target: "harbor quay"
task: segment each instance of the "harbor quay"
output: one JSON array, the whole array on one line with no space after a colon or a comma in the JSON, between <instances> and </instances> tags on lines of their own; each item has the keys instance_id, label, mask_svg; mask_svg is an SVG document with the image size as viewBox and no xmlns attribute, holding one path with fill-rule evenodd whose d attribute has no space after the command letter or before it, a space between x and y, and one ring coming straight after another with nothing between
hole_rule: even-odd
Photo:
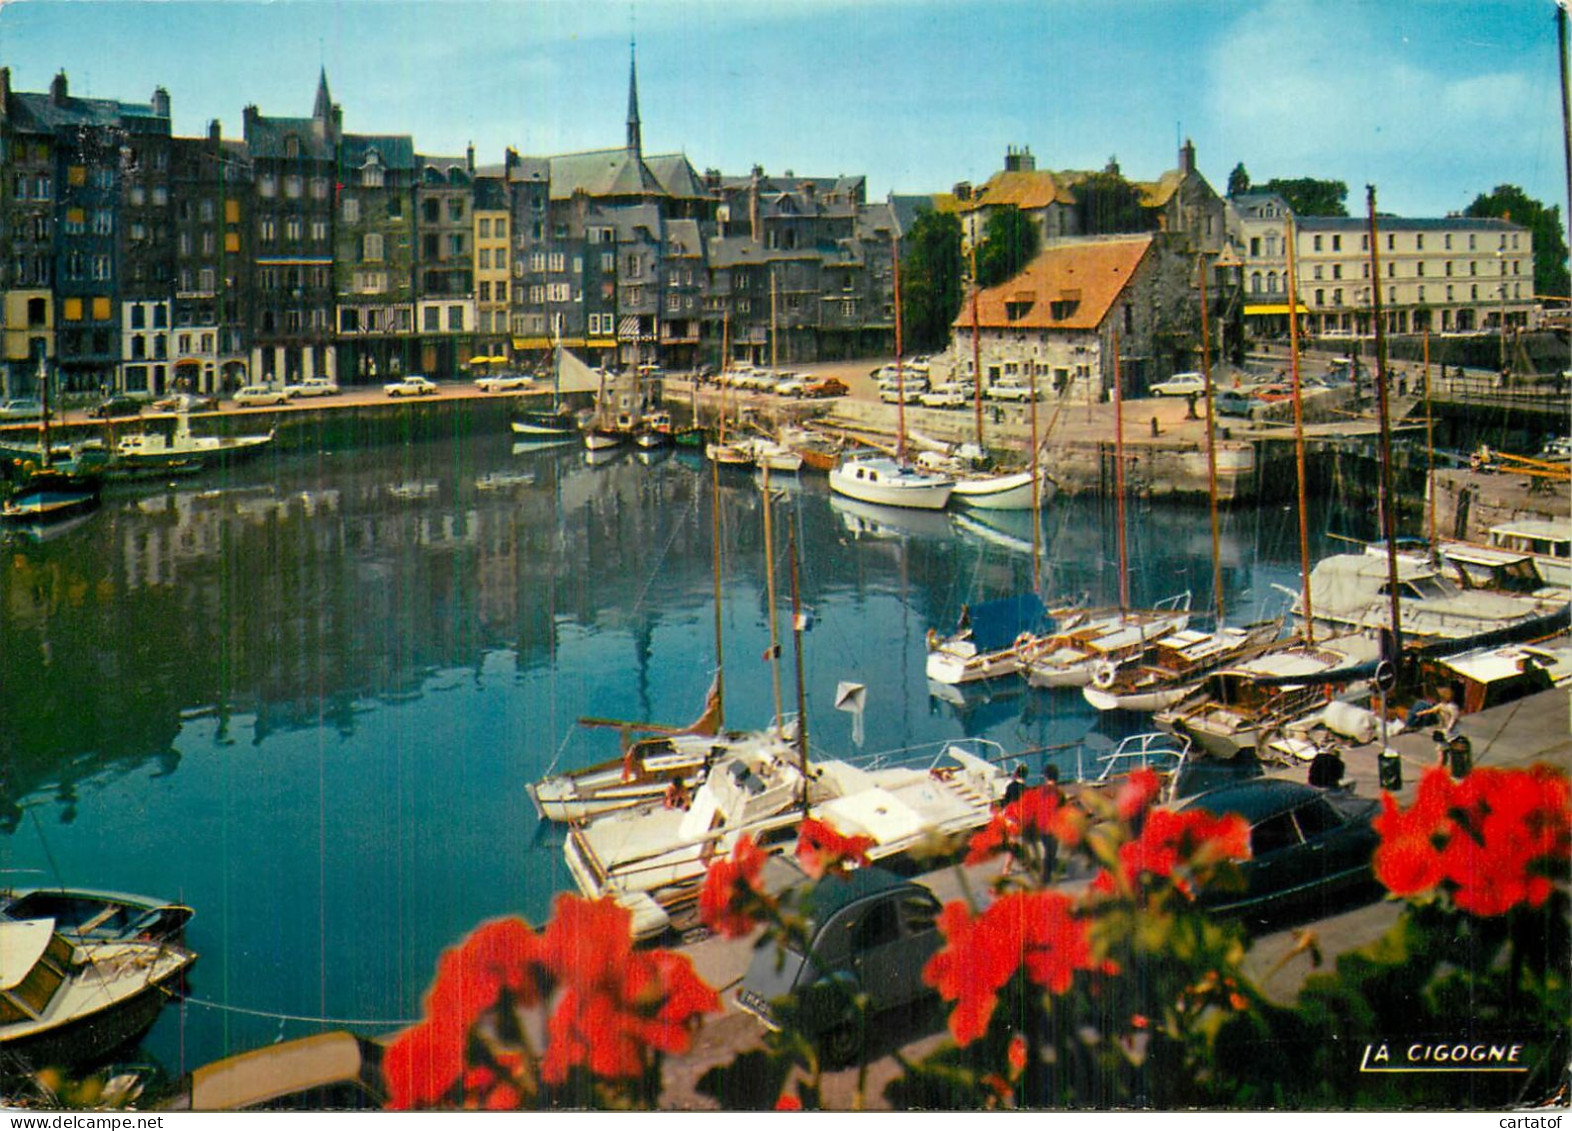
<instances>
[{"instance_id":1,"label":"harbor quay","mask_svg":"<svg viewBox=\"0 0 1572 1131\"><path fill-rule=\"evenodd\" d=\"M1255 938L1245 969L1269 998L1283 1005L1292 1001L1310 973L1330 967L1337 957L1375 940L1397 920L1402 903L1377 898L1312 922L1283 925ZM666 1061L664 1103L674 1109L706 1109L718 1106L696 1086L705 1071L759 1045L763 1031L756 1019L738 1009L733 992L747 970L758 934L734 941L714 936L680 947L706 982L720 991L726 1012L706 1025L691 1055ZM1461 718L1459 731L1472 741L1477 767L1524 768L1541 763L1572 773L1572 692L1560 688ZM898 1057L916 1061L941 1045L945 1038L943 1013L934 1011L897 1014L872 1056L863 1098L869 1108L884 1108L883 1087L902 1072ZM1434 744L1427 732L1404 732L1391 735L1388 745L1401 765L1402 786L1388 791L1405 807L1413 802L1422 771L1435 763ZM973 867L949 866L918 877L943 903L985 892L1000 868L997 860ZM1379 741L1350 748L1345 755L1349 788L1357 795L1376 798L1382 794L1379 766L1382 746ZM854 1103L859 1069L851 1067L825 1074L823 1100L827 1110L849 1110ZM1319 958L1300 944L1305 930L1314 931ZM1303 771L1281 771L1299 782Z\"/></svg>"}]
</instances>

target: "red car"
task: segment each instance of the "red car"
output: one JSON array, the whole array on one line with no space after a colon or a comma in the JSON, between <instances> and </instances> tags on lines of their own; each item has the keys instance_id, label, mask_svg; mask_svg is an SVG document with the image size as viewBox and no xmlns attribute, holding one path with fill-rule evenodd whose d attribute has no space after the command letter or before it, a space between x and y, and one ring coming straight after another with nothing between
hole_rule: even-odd
<instances>
[{"instance_id":1,"label":"red car","mask_svg":"<svg viewBox=\"0 0 1572 1131\"><path fill-rule=\"evenodd\" d=\"M830 397L846 395L849 391L847 385L839 379L832 377L826 377L813 380L806 383L803 390L803 395L810 397Z\"/></svg>"},{"instance_id":2,"label":"red car","mask_svg":"<svg viewBox=\"0 0 1572 1131\"><path fill-rule=\"evenodd\" d=\"M1253 390L1253 396L1264 403L1275 403L1292 399L1293 393L1291 386L1279 384L1268 384Z\"/></svg>"}]
</instances>

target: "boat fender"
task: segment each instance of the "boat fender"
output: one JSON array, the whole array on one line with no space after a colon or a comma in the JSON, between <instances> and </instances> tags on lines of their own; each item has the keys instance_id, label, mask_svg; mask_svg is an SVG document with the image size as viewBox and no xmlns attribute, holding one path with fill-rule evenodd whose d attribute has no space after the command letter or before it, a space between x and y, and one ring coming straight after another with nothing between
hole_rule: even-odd
<instances>
[{"instance_id":1,"label":"boat fender","mask_svg":"<svg viewBox=\"0 0 1572 1131\"><path fill-rule=\"evenodd\" d=\"M1094 684L1098 689L1107 690L1113 686L1117 677L1118 669L1116 665L1108 661L1103 661L1095 667L1092 678Z\"/></svg>"},{"instance_id":2,"label":"boat fender","mask_svg":"<svg viewBox=\"0 0 1572 1131\"><path fill-rule=\"evenodd\" d=\"M928 651L932 652L937 650L939 642L937 632L931 628L927 630L926 641Z\"/></svg>"}]
</instances>

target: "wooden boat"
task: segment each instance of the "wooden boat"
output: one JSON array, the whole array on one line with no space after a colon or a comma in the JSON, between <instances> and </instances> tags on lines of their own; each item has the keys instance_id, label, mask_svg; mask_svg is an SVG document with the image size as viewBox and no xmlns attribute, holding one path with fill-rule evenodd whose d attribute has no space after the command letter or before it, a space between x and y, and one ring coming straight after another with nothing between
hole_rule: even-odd
<instances>
[{"instance_id":1,"label":"wooden boat","mask_svg":"<svg viewBox=\"0 0 1572 1131\"><path fill-rule=\"evenodd\" d=\"M746 442L751 449L754 466L779 472L794 473L799 472L805 462L803 456L790 447L763 436L753 438Z\"/></svg>"},{"instance_id":2,"label":"wooden boat","mask_svg":"<svg viewBox=\"0 0 1572 1131\"><path fill-rule=\"evenodd\" d=\"M942 639L932 630L928 635L926 678L940 684L963 684L980 680L1015 677L1020 672L1019 655L1052 628L1053 619L1036 593L1026 593L968 606L963 611L956 632Z\"/></svg>"},{"instance_id":3,"label":"wooden boat","mask_svg":"<svg viewBox=\"0 0 1572 1131\"><path fill-rule=\"evenodd\" d=\"M0 519L10 523L47 523L85 512L98 506L102 488L102 475L95 473L73 473L50 467L34 469L0 506Z\"/></svg>"},{"instance_id":4,"label":"wooden boat","mask_svg":"<svg viewBox=\"0 0 1572 1131\"><path fill-rule=\"evenodd\" d=\"M662 410L647 415L641 420L635 430L633 439L636 446L645 450L670 446L674 443L675 433L672 417L669 412Z\"/></svg>"},{"instance_id":5,"label":"wooden boat","mask_svg":"<svg viewBox=\"0 0 1572 1131\"><path fill-rule=\"evenodd\" d=\"M72 1071L98 1064L144 1035L197 957L195 953L171 942L130 939L72 942L51 919L0 919L0 1061L23 1070L51 1067Z\"/></svg>"},{"instance_id":6,"label":"wooden boat","mask_svg":"<svg viewBox=\"0 0 1572 1131\"><path fill-rule=\"evenodd\" d=\"M1106 662L1093 672L1091 684L1081 689L1085 699L1099 710L1157 711L1169 706L1194 691L1209 673L1226 665L1241 663L1269 648L1282 632L1280 620L1239 628L1225 627L1209 633L1188 629L1157 639L1137 656L1118 662Z\"/></svg>"},{"instance_id":7,"label":"wooden boat","mask_svg":"<svg viewBox=\"0 0 1572 1131\"><path fill-rule=\"evenodd\" d=\"M1378 659L1379 643L1371 636L1353 636L1326 640L1313 645L1296 639L1243 662L1218 669L1207 676L1195 691L1154 715L1154 723L1162 730L1192 739L1205 753L1227 760L1265 745L1273 734L1311 712L1320 710L1333 693L1331 686L1309 681L1309 677Z\"/></svg>"},{"instance_id":8,"label":"wooden boat","mask_svg":"<svg viewBox=\"0 0 1572 1131\"><path fill-rule=\"evenodd\" d=\"M387 1086L382 1071L383 1044L341 1029L265 1046L201 1066L182 1079L174 1094L156 1104L156 1111L246 1111L381 1111L388 1102Z\"/></svg>"},{"instance_id":9,"label":"wooden boat","mask_svg":"<svg viewBox=\"0 0 1572 1131\"><path fill-rule=\"evenodd\" d=\"M55 930L72 942L98 942L136 940L167 941L183 946L185 926L194 913L190 907L150 897L115 892L57 887L21 887L0 890L0 920L52 919L55 924Z\"/></svg>"},{"instance_id":10,"label":"wooden boat","mask_svg":"<svg viewBox=\"0 0 1572 1131\"><path fill-rule=\"evenodd\" d=\"M1009 510L1031 510L1035 496L1038 507L1043 506L1055 496L1057 488L1053 481L1041 469L1036 473L1037 485L1034 493L1032 470L984 475L965 475L957 479L952 497L957 503L980 509Z\"/></svg>"},{"instance_id":11,"label":"wooden boat","mask_svg":"<svg viewBox=\"0 0 1572 1131\"><path fill-rule=\"evenodd\" d=\"M1188 591L1158 603L1153 609L1115 610L1087 613L1063 626L1059 631L1029 643L1019 651L1019 668L1030 686L1040 688L1085 687L1101 665L1123 661L1143 651L1152 641L1182 630L1189 624L1191 595Z\"/></svg>"},{"instance_id":12,"label":"wooden boat","mask_svg":"<svg viewBox=\"0 0 1572 1131\"><path fill-rule=\"evenodd\" d=\"M605 815L571 829L563 849L568 868L586 898L609 896L632 913L635 938L650 938L663 932L696 896L711 860L726 856L745 832L768 853L787 851L794 845L805 797L814 815L844 834L873 837L870 859L893 859L928 844L932 837L969 832L986 825L1009 780L1005 771L984 755L998 749L995 744L971 740L945 745L936 758L922 757L917 765L854 765L837 759L813 762L805 779L795 754L748 763L733 756L721 757L694 795L689 809L667 809L657 802Z\"/></svg>"},{"instance_id":13,"label":"wooden boat","mask_svg":"<svg viewBox=\"0 0 1572 1131\"><path fill-rule=\"evenodd\" d=\"M928 510L939 510L946 507L956 482L950 478L920 471L889 456L861 454L844 458L829 474L831 490L856 500L884 506L905 507Z\"/></svg>"}]
</instances>

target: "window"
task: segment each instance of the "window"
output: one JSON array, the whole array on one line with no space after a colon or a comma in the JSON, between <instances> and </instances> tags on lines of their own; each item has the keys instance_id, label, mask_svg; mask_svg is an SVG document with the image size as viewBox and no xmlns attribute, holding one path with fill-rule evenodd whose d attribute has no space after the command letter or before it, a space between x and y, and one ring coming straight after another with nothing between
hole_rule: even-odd
<instances>
[{"instance_id":1,"label":"window","mask_svg":"<svg viewBox=\"0 0 1572 1131\"><path fill-rule=\"evenodd\" d=\"M320 219L316 219L312 221L311 229L312 233L312 240L317 243L325 243L328 238L328 224L326 220ZM226 250L238 250L238 240L236 246Z\"/></svg>"},{"instance_id":2,"label":"window","mask_svg":"<svg viewBox=\"0 0 1572 1131\"><path fill-rule=\"evenodd\" d=\"M300 218L291 216L286 221L286 237L290 242L297 243L301 240L303 226ZM204 240L204 250L210 250L208 246L209 238Z\"/></svg>"},{"instance_id":3,"label":"window","mask_svg":"<svg viewBox=\"0 0 1572 1131\"><path fill-rule=\"evenodd\" d=\"M383 258L383 236L379 233L367 233L363 238L362 258L363 262L380 262Z\"/></svg>"},{"instance_id":4,"label":"window","mask_svg":"<svg viewBox=\"0 0 1572 1131\"><path fill-rule=\"evenodd\" d=\"M422 314L422 330L433 332L440 330L440 308L433 306L423 307Z\"/></svg>"},{"instance_id":5,"label":"window","mask_svg":"<svg viewBox=\"0 0 1572 1131\"><path fill-rule=\"evenodd\" d=\"M1469 275L1474 277L1477 273L1477 261L1469 261Z\"/></svg>"},{"instance_id":6,"label":"window","mask_svg":"<svg viewBox=\"0 0 1572 1131\"><path fill-rule=\"evenodd\" d=\"M1389 304L1397 304L1397 290L1394 286L1389 289L1389 295L1388 300Z\"/></svg>"},{"instance_id":7,"label":"window","mask_svg":"<svg viewBox=\"0 0 1572 1131\"><path fill-rule=\"evenodd\" d=\"M1388 243L1387 250L1391 251L1395 251L1395 235L1391 233L1388 233Z\"/></svg>"},{"instance_id":8,"label":"window","mask_svg":"<svg viewBox=\"0 0 1572 1131\"><path fill-rule=\"evenodd\" d=\"M1477 284L1470 286L1470 300L1478 300L1478 289Z\"/></svg>"},{"instance_id":9,"label":"window","mask_svg":"<svg viewBox=\"0 0 1572 1131\"><path fill-rule=\"evenodd\" d=\"M276 224L273 218L269 217L262 217L259 222L259 236L262 243L272 243L276 237Z\"/></svg>"},{"instance_id":10,"label":"window","mask_svg":"<svg viewBox=\"0 0 1572 1131\"><path fill-rule=\"evenodd\" d=\"M500 281L495 284L495 300L500 303L506 302L508 294L508 283L504 281Z\"/></svg>"},{"instance_id":11,"label":"window","mask_svg":"<svg viewBox=\"0 0 1572 1131\"><path fill-rule=\"evenodd\" d=\"M1343 306L1343 291L1340 287L1333 290L1333 306Z\"/></svg>"},{"instance_id":12,"label":"window","mask_svg":"<svg viewBox=\"0 0 1572 1131\"><path fill-rule=\"evenodd\" d=\"M1325 293L1323 289L1319 288L1315 290L1315 302L1317 306L1321 306L1325 305L1324 293Z\"/></svg>"},{"instance_id":13,"label":"window","mask_svg":"<svg viewBox=\"0 0 1572 1131\"><path fill-rule=\"evenodd\" d=\"M271 198L277 195L277 184L276 177L271 174L263 174L258 180L257 184L258 194L265 198Z\"/></svg>"},{"instance_id":14,"label":"window","mask_svg":"<svg viewBox=\"0 0 1572 1131\"><path fill-rule=\"evenodd\" d=\"M1444 249L1448 250L1452 250L1452 235L1448 233L1444 235Z\"/></svg>"},{"instance_id":15,"label":"window","mask_svg":"<svg viewBox=\"0 0 1572 1131\"><path fill-rule=\"evenodd\" d=\"M570 289L568 283L552 283L547 288L547 300L554 303L567 302L570 297Z\"/></svg>"},{"instance_id":16,"label":"window","mask_svg":"<svg viewBox=\"0 0 1572 1131\"><path fill-rule=\"evenodd\" d=\"M359 198L346 196L342 202L343 219L347 222L352 223L358 222L360 218Z\"/></svg>"},{"instance_id":17,"label":"window","mask_svg":"<svg viewBox=\"0 0 1572 1131\"><path fill-rule=\"evenodd\" d=\"M1331 242L1331 247L1333 251L1341 251L1341 235L1333 234Z\"/></svg>"},{"instance_id":18,"label":"window","mask_svg":"<svg viewBox=\"0 0 1572 1131\"><path fill-rule=\"evenodd\" d=\"M86 214L84 209L78 208L68 208L66 214L63 228L65 235L80 235L85 233Z\"/></svg>"},{"instance_id":19,"label":"window","mask_svg":"<svg viewBox=\"0 0 1572 1131\"><path fill-rule=\"evenodd\" d=\"M532 253L530 260L530 270L534 272L544 272L546 268L546 257L543 251L537 250Z\"/></svg>"},{"instance_id":20,"label":"window","mask_svg":"<svg viewBox=\"0 0 1572 1131\"><path fill-rule=\"evenodd\" d=\"M96 321L108 321L111 317L111 300L106 296L95 296L92 300L92 318Z\"/></svg>"},{"instance_id":21,"label":"window","mask_svg":"<svg viewBox=\"0 0 1572 1131\"><path fill-rule=\"evenodd\" d=\"M460 198L455 197L448 200L448 212L449 220L455 222L464 219L464 201Z\"/></svg>"},{"instance_id":22,"label":"window","mask_svg":"<svg viewBox=\"0 0 1572 1131\"><path fill-rule=\"evenodd\" d=\"M672 293L668 295L667 306L668 313L675 314L680 312L681 306L680 295L676 293Z\"/></svg>"},{"instance_id":23,"label":"window","mask_svg":"<svg viewBox=\"0 0 1572 1131\"><path fill-rule=\"evenodd\" d=\"M461 233L454 233L449 235L449 254L452 256L461 256L465 253L466 239L465 235Z\"/></svg>"},{"instance_id":24,"label":"window","mask_svg":"<svg viewBox=\"0 0 1572 1131\"><path fill-rule=\"evenodd\" d=\"M290 199L299 199L303 191L303 179L298 175L290 175L285 178L284 186L285 190L285 196Z\"/></svg>"},{"instance_id":25,"label":"window","mask_svg":"<svg viewBox=\"0 0 1572 1131\"><path fill-rule=\"evenodd\" d=\"M1468 250L1476 250L1476 234L1470 234L1468 238Z\"/></svg>"},{"instance_id":26,"label":"window","mask_svg":"<svg viewBox=\"0 0 1572 1131\"><path fill-rule=\"evenodd\" d=\"M458 305L448 306L448 329L451 331L462 331L464 328L464 308Z\"/></svg>"},{"instance_id":27,"label":"window","mask_svg":"<svg viewBox=\"0 0 1572 1131\"><path fill-rule=\"evenodd\" d=\"M1417 291L1417 300L1422 303L1426 300L1426 290L1424 286L1420 285Z\"/></svg>"},{"instance_id":28,"label":"window","mask_svg":"<svg viewBox=\"0 0 1572 1131\"><path fill-rule=\"evenodd\" d=\"M384 184L384 169L379 165L372 164L364 167L362 171L361 182L363 187L374 188L381 188Z\"/></svg>"},{"instance_id":29,"label":"window","mask_svg":"<svg viewBox=\"0 0 1572 1131\"><path fill-rule=\"evenodd\" d=\"M485 239L491 237L491 218L483 217L477 220L478 238Z\"/></svg>"},{"instance_id":30,"label":"window","mask_svg":"<svg viewBox=\"0 0 1572 1131\"><path fill-rule=\"evenodd\" d=\"M93 256L92 265L93 278L98 281L107 281L112 278L111 257L106 254Z\"/></svg>"},{"instance_id":31,"label":"window","mask_svg":"<svg viewBox=\"0 0 1572 1131\"><path fill-rule=\"evenodd\" d=\"M553 272L561 272L565 270L565 253L558 251L553 251L549 257L549 269Z\"/></svg>"},{"instance_id":32,"label":"window","mask_svg":"<svg viewBox=\"0 0 1572 1131\"><path fill-rule=\"evenodd\" d=\"M1317 263L1313 268L1313 278L1320 281L1323 277L1323 266Z\"/></svg>"},{"instance_id":33,"label":"window","mask_svg":"<svg viewBox=\"0 0 1572 1131\"><path fill-rule=\"evenodd\" d=\"M145 328L146 322L146 312L144 307L140 304L135 304L130 307L130 328L139 330Z\"/></svg>"},{"instance_id":34,"label":"window","mask_svg":"<svg viewBox=\"0 0 1572 1131\"><path fill-rule=\"evenodd\" d=\"M528 290L528 300L531 305L539 305L545 302L545 286L536 284L538 285L531 285Z\"/></svg>"},{"instance_id":35,"label":"window","mask_svg":"<svg viewBox=\"0 0 1572 1131\"><path fill-rule=\"evenodd\" d=\"M477 254L477 266L481 269L489 269L491 266L491 254L490 249L484 248L480 248Z\"/></svg>"},{"instance_id":36,"label":"window","mask_svg":"<svg viewBox=\"0 0 1572 1131\"><path fill-rule=\"evenodd\" d=\"M1314 251L1319 252L1323 250L1323 237L1318 234L1313 237L1313 247Z\"/></svg>"},{"instance_id":37,"label":"window","mask_svg":"<svg viewBox=\"0 0 1572 1131\"><path fill-rule=\"evenodd\" d=\"M1334 264L1332 268L1332 279L1342 279L1342 264Z\"/></svg>"},{"instance_id":38,"label":"window","mask_svg":"<svg viewBox=\"0 0 1572 1131\"><path fill-rule=\"evenodd\" d=\"M1251 846L1252 856L1259 858L1279 850L1295 846L1300 843L1300 837L1291 813L1283 813L1266 820L1255 826L1251 831Z\"/></svg>"},{"instance_id":39,"label":"window","mask_svg":"<svg viewBox=\"0 0 1572 1131\"><path fill-rule=\"evenodd\" d=\"M1261 241L1260 237L1251 237L1249 241L1249 253L1251 257L1259 257L1261 253Z\"/></svg>"}]
</instances>

